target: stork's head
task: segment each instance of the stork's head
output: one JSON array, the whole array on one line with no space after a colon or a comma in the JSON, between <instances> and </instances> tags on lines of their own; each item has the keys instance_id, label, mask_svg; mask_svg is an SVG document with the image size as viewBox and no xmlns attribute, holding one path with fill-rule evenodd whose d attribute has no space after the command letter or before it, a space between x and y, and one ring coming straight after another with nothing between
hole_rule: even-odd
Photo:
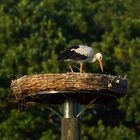
<instances>
[{"instance_id":1,"label":"stork's head","mask_svg":"<svg viewBox=\"0 0 140 140\"><path fill-rule=\"evenodd\" d=\"M98 60L102 73L103 71L103 67L102 58L103 58L101 53L96 53L96 59Z\"/></svg>"}]
</instances>

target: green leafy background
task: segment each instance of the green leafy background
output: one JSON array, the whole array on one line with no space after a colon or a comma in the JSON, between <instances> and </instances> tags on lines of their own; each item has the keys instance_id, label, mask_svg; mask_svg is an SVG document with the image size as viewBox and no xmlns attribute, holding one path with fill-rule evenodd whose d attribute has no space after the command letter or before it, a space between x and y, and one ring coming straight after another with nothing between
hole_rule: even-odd
<instances>
[{"instance_id":1,"label":"green leafy background","mask_svg":"<svg viewBox=\"0 0 140 140\"><path fill-rule=\"evenodd\" d=\"M88 45L94 48L95 52L102 51L104 58L105 74L118 75L127 76L128 82L128 91L126 96L113 103L104 105L95 105L84 113L81 119L81 135L82 140L140 140L140 73L139 75L140 67L140 1L136 0L67 0L36 0L32 1L28 0L1 0L0 3L0 140L59 140L61 132L60 131L61 127L60 118L54 113L46 109L45 106L39 104L35 105L31 108L21 112L13 105L14 99L15 99L10 89L11 80L18 78L24 75L36 74L57 73L67 72L68 68L66 64L59 63L56 61L58 53L76 44L81 44ZM85 71L98 73L99 70L97 64L86 64Z\"/></svg>"}]
</instances>

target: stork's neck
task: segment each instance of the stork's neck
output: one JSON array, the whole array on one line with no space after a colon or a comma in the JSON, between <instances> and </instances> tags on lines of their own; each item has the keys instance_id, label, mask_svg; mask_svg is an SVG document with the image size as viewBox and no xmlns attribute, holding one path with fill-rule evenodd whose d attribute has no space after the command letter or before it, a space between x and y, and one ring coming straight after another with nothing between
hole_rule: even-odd
<instances>
[{"instance_id":1,"label":"stork's neck","mask_svg":"<svg viewBox=\"0 0 140 140\"><path fill-rule=\"evenodd\" d=\"M97 59L97 58L96 54L95 54L92 59L91 62L95 62Z\"/></svg>"}]
</instances>

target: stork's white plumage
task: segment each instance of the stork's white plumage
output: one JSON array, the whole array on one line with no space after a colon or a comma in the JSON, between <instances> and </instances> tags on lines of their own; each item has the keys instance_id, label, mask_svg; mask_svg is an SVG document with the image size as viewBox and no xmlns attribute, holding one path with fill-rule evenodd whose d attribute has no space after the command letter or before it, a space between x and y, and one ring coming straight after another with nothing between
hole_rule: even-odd
<instances>
[{"instance_id":1,"label":"stork's white plumage","mask_svg":"<svg viewBox=\"0 0 140 140\"><path fill-rule=\"evenodd\" d=\"M74 46L70 48L61 54L59 55L58 60L69 61L76 62L74 63L79 63L80 65L80 71L82 74L83 70L83 63L87 62L92 63L96 61L97 60L98 60L102 73L103 71L102 56L102 55L103 54L99 53L94 54L94 52L92 48L88 46L82 45L77 45L75 46Z\"/></svg>"}]
</instances>

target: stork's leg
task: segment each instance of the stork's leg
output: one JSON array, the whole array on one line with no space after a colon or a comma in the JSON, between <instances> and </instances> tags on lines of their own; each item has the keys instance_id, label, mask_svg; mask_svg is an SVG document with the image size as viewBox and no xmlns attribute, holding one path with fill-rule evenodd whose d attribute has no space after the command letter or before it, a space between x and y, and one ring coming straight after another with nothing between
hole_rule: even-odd
<instances>
[{"instance_id":1,"label":"stork's leg","mask_svg":"<svg viewBox=\"0 0 140 140\"><path fill-rule=\"evenodd\" d=\"M80 73L83 73L83 63L80 63Z\"/></svg>"},{"instance_id":2,"label":"stork's leg","mask_svg":"<svg viewBox=\"0 0 140 140\"><path fill-rule=\"evenodd\" d=\"M70 64L69 67L72 74L74 72Z\"/></svg>"}]
</instances>

